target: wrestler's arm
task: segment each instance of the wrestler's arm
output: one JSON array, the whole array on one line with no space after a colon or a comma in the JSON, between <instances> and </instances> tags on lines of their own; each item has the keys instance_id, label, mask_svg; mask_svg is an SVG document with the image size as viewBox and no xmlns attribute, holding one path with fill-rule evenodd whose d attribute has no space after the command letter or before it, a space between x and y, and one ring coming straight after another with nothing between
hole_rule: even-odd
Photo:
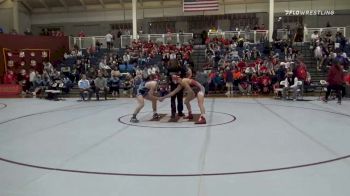
<instances>
[{"instance_id":1,"label":"wrestler's arm","mask_svg":"<svg viewBox=\"0 0 350 196\"><path fill-rule=\"evenodd\" d=\"M152 83L149 87L150 91L149 89L148 95L150 99L154 100L158 100L159 99L156 95L155 97L154 95L156 91L156 83Z\"/></svg>"},{"instance_id":2,"label":"wrestler's arm","mask_svg":"<svg viewBox=\"0 0 350 196\"><path fill-rule=\"evenodd\" d=\"M160 102L161 101L165 99L173 96L177 93L183 88L181 84L179 84L176 89L173 90L173 91L166 95L160 98Z\"/></svg>"}]
</instances>

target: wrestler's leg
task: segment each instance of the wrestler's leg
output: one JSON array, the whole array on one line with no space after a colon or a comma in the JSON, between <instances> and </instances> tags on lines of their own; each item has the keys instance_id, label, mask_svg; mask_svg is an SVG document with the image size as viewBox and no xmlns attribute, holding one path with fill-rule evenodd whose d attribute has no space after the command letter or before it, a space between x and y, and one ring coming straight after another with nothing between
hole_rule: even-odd
<instances>
[{"instance_id":1,"label":"wrestler's leg","mask_svg":"<svg viewBox=\"0 0 350 196\"><path fill-rule=\"evenodd\" d=\"M197 95L197 99L199 108L200 108L201 115L197 122L194 123L197 124L206 124L205 112L204 103L204 92L200 91Z\"/></svg>"},{"instance_id":2,"label":"wrestler's leg","mask_svg":"<svg viewBox=\"0 0 350 196\"><path fill-rule=\"evenodd\" d=\"M129 121L134 122L138 122L138 121L136 117L137 115L141 110L144 106L144 97L142 95L138 95L136 98L137 102L138 105L137 105L136 109L135 109L131 120Z\"/></svg>"},{"instance_id":3,"label":"wrestler's leg","mask_svg":"<svg viewBox=\"0 0 350 196\"><path fill-rule=\"evenodd\" d=\"M202 92L200 91L197 95L198 105L200 109L201 115L204 115L205 114L204 101L204 92Z\"/></svg>"},{"instance_id":4,"label":"wrestler's leg","mask_svg":"<svg viewBox=\"0 0 350 196\"><path fill-rule=\"evenodd\" d=\"M159 115L157 113L157 99L154 99L150 98L148 95L144 98L152 102L153 117L154 119L159 118Z\"/></svg>"},{"instance_id":5,"label":"wrestler's leg","mask_svg":"<svg viewBox=\"0 0 350 196\"><path fill-rule=\"evenodd\" d=\"M195 97L194 93L187 93L187 97L186 95L184 102L187 108L188 112L188 116L184 118L191 119L193 118L192 113L192 107L191 109L190 101L192 101Z\"/></svg>"}]
</instances>

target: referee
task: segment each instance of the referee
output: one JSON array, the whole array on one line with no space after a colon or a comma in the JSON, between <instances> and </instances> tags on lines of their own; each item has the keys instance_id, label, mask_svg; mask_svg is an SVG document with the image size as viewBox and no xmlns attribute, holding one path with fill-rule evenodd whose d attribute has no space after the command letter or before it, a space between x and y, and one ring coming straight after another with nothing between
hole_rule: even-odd
<instances>
[{"instance_id":1,"label":"referee","mask_svg":"<svg viewBox=\"0 0 350 196\"><path fill-rule=\"evenodd\" d=\"M186 75L186 68L183 64L181 60L177 59L173 59L168 62L168 66L167 66L169 82L170 87L171 91L175 90L177 88L178 84L176 84L172 81L171 76L172 74L180 75L181 78L184 78ZM176 108L178 113L177 114L179 117L183 117L184 116L183 109L183 90L182 90L178 92L178 93L171 97L171 119L175 119L176 118ZM177 108L176 105L176 98L177 100Z\"/></svg>"}]
</instances>

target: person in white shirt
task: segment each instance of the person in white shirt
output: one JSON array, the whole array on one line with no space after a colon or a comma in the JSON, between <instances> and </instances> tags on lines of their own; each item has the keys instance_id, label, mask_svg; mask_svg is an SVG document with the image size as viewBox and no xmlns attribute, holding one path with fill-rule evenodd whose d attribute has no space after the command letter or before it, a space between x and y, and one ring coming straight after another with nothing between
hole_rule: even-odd
<instances>
[{"instance_id":1,"label":"person in white shirt","mask_svg":"<svg viewBox=\"0 0 350 196\"><path fill-rule=\"evenodd\" d=\"M298 78L292 73L294 72L289 72L288 71L287 76L284 81L285 82L285 86L283 88L282 95L283 99L286 99L287 97L287 92L290 90L294 91L293 92L293 98L294 102L296 100L298 85Z\"/></svg>"},{"instance_id":2,"label":"person in white shirt","mask_svg":"<svg viewBox=\"0 0 350 196\"><path fill-rule=\"evenodd\" d=\"M89 80L86 79L86 75L84 73L81 78L81 80L79 80L78 85L80 92L81 98L82 96L83 101L85 101L85 92L88 92L88 100L91 100L92 92L93 94L91 87L90 89L90 84Z\"/></svg>"},{"instance_id":3,"label":"person in white shirt","mask_svg":"<svg viewBox=\"0 0 350 196\"><path fill-rule=\"evenodd\" d=\"M113 43L112 40L113 40L113 36L110 32L106 35L105 36L105 37L107 45L107 49L109 52L111 48Z\"/></svg>"},{"instance_id":4,"label":"person in white shirt","mask_svg":"<svg viewBox=\"0 0 350 196\"><path fill-rule=\"evenodd\" d=\"M317 64L317 70L320 71L321 69L321 67L323 59L323 54L321 46L320 47L319 42L317 42L316 45L316 47L314 51L314 57L316 58Z\"/></svg>"},{"instance_id":5,"label":"person in white shirt","mask_svg":"<svg viewBox=\"0 0 350 196\"><path fill-rule=\"evenodd\" d=\"M318 31L314 31L312 35L311 36L311 42L313 47L315 47L317 41L318 43L319 41L319 36Z\"/></svg>"},{"instance_id":6,"label":"person in white shirt","mask_svg":"<svg viewBox=\"0 0 350 196\"><path fill-rule=\"evenodd\" d=\"M176 58L176 53L172 51L169 58L171 60L175 60Z\"/></svg>"},{"instance_id":7,"label":"person in white shirt","mask_svg":"<svg viewBox=\"0 0 350 196\"><path fill-rule=\"evenodd\" d=\"M126 52L123 56L123 62L125 65L129 64L130 60L130 55L127 53Z\"/></svg>"}]
</instances>

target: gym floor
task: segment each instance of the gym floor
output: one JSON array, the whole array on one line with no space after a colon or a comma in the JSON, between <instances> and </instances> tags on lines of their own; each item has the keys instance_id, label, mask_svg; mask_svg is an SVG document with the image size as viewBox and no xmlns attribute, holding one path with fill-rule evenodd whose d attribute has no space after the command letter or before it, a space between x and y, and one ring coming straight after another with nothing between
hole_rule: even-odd
<instances>
[{"instance_id":1,"label":"gym floor","mask_svg":"<svg viewBox=\"0 0 350 196\"><path fill-rule=\"evenodd\" d=\"M205 99L207 125L199 125L180 119L176 122L170 122L170 99L158 104L158 110L162 117L159 121L152 121L151 103L146 100L144 109L139 115L140 123L134 124L128 122L136 105L135 99L121 98L116 100L80 102L75 99L67 99L63 101L52 101L37 99L0 99L0 196L61 196L65 195L86 196L223 196L231 195L258 196L294 196L298 195L337 196L350 196L350 100L344 100L340 106L333 100L326 104L313 97L306 97L304 101L285 101L268 98L209 98ZM197 101L192 101L193 110L198 113Z\"/></svg>"}]
</instances>

